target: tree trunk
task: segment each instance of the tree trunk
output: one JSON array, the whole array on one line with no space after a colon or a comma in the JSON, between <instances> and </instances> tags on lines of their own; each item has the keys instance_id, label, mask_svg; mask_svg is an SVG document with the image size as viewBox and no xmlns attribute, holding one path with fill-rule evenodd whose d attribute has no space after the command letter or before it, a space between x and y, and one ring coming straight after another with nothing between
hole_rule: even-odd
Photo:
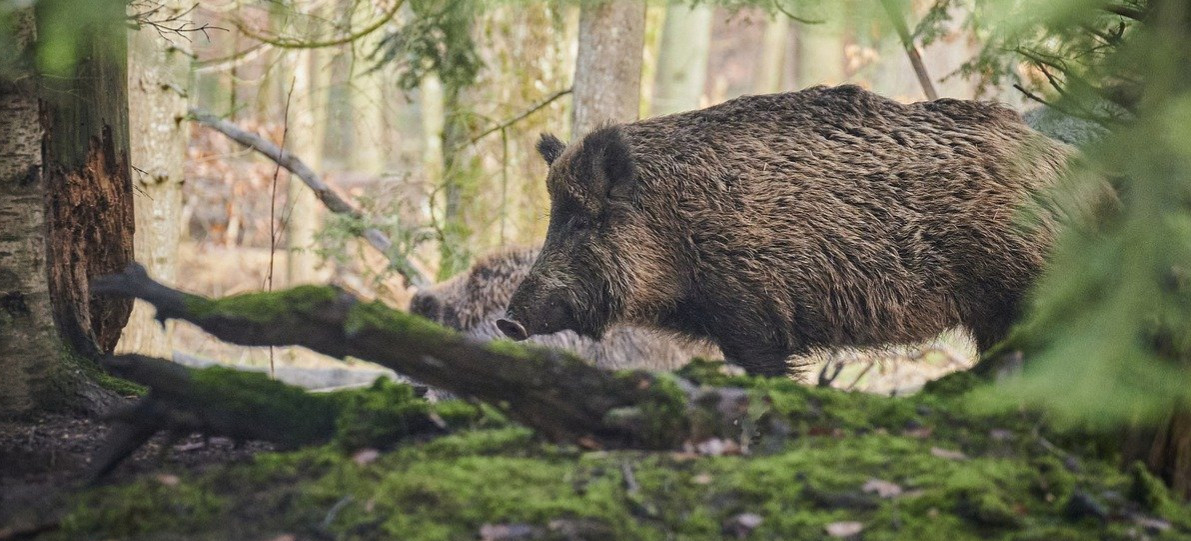
<instances>
[{"instance_id":1,"label":"tree trunk","mask_svg":"<svg viewBox=\"0 0 1191 541\"><path fill-rule=\"evenodd\" d=\"M763 41L760 62L754 86L755 93L760 94L776 93L783 90L783 77L790 23L787 18L779 14L767 22L763 37Z\"/></svg>"},{"instance_id":2,"label":"tree trunk","mask_svg":"<svg viewBox=\"0 0 1191 541\"><path fill-rule=\"evenodd\" d=\"M441 230L440 259L438 278L443 280L467 269L470 264L470 250L468 244L470 233L464 209L464 191L474 182L476 173L470 160L464 154L468 136L462 89L448 82L444 84L443 119L441 136L442 164L442 192L444 200L442 219L439 225Z\"/></svg>"},{"instance_id":3,"label":"tree trunk","mask_svg":"<svg viewBox=\"0 0 1191 541\"><path fill-rule=\"evenodd\" d=\"M573 85L572 138L577 139L604 123L622 123L638 119L640 104L640 83L644 40L645 6L638 0L610 0L602 3L584 3L581 8L575 76Z\"/></svg>"},{"instance_id":4,"label":"tree trunk","mask_svg":"<svg viewBox=\"0 0 1191 541\"><path fill-rule=\"evenodd\" d=\"M185 122L190 88L190 41L183 39L165 40L157 30L146 26L129 33L129 107L130 157L133 167L135 221L134 256L154 276L166 283L176 283L183 175L189 129ZM154 320L152 307L138 300L116 350L169 358L172 348L170 341L172 322L164 328ZM183 24L189 20L184 13L191 5L178 0L168 0L161 3L160 15Z\"/></svg>"},{"instance_id":5,"label":"tree trunk","mask_svg":"<svg viewBox=\"0 0 1191 541\"><path fill-rule=\"evenodd\" d=\"M681 4L671 4L666 10L651 114L662 115L699 108L704 91L710 47L713 9L709 6L703 5L691 7Z\"/></svg>"},{"instance_id":6,"label":"tree trunk","mask_svg":"<svg viewBox=\"0 0 1191 541\"><path fill-rule=\"evenodd\" d=\"M799 28L798 86L804 87L822 84L835 85L842 83L846 78L842 38L843 30L840 26L845 23L837 20L821 24L803 24ZM838 14L838 11L829 11L828 14Z\"/></svg>"},{"instance_id":7,"label":"tree trunk","mask_svg":"<svg viewBox=\"0 0 1191 541\"><path fill-rule=\"evenodd\" d=\"M304 158L314 171L322 171L323 130L325 130L326 88L320 75L323 70L319 62L321 56L316 48L295 52L295 66L288 115L288 123L285 146L295 154ZM299 180L291 176L289 182L287 212L278 218L285 220L286 240L286 284L291 285L313 282L318 261L314 251L316 234L320 221L319 204L313 192Z\"/></svg>"},{"instance_id":8,"label":"tree trunk","mask_svg":"<svg viewBox=\"0 0 1191 541\"><path fill-rule=\"evenodd\" d=\"M72 359L74 353L92 359L114 348L131 309L131 302L90 298L89 278L122 268L132 259L133 209L128 159L126 54L122 4L103 3L111 12L98 13L98 21L78 29L78 61L65 72L46 78L27 77L14 82L0 82L0 180L0 352L0 415L12 415L50 407L72 406L94 411L108 396L96 390ZM17 42L29 47L35 41L44 13L25 10L14 17Z\"/></svg>"}]
</instances>

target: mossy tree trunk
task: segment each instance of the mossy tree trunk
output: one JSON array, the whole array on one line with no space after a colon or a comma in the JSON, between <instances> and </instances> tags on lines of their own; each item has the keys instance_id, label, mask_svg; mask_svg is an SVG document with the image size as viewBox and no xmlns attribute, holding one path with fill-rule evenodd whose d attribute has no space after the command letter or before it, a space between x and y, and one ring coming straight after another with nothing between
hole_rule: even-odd
<instances>
[{"instance_id":1,"label":"mossy tree trunk","mask_svg":"<svg viewBox=\"0 0 1191 541\"><path fill-rule=\"evenodd\" d=\"M113 350L132 307L126 299L92 299L88 291L91 277L121 269L132 260L134 217L128 155L126 53L123 4L102 1L91 8L103 12L93 22L78 29L75 63L51 77L35 77L31 68L20 80L0 82L0 185L0 415L15 415L49 407L76 406L92 410L109 398L88 381L71 354L92 358ZM62 7L50 1L16 15L18 42L33 48L51 13L61 13Z\"/></svg>"}]
</instances>

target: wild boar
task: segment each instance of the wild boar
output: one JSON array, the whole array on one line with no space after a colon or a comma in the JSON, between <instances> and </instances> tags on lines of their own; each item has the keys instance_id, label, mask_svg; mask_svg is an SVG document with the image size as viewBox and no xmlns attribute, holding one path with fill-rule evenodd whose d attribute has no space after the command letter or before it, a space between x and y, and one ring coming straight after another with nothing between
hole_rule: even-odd
<instances>
[{"instance_id":1,"label":"wild boar","mask_svg":"<svg viewBox=\"0 0 1191 541\"><path fill-rule=\"evenodd\" d=\"M410 312L481 339L505 338L495 323L503 314L516 288L529 272L539 250L535 248L514 248L497 252L480 259L467 272L415 294L410 306ZM580 336L571 330L533 337L532 341L540 345L569 350L599 367L609 369L630 369L671 370L682 366L695 357L718 359L723 355L715 348L699 341L683 338L667 332L631 326L611 327L599 340Z\"/></svg>"},{"instance_id":2,"label":"wild boar","mask_svg":"<svg viewBox=\"0 0 1191 541\"><path fill-rule=\"evenodd\" d=\"M550 221L544 245L531 270L513 296L499 328L514 340L568 329L598 339L613 323L651 326L714 341L728 358L753 374L780 375L792 368L786 360L814 350L920 342L958 325L971 331L981 351L1001 340L1018 313L1025 293L1040 272L1060 219L1030 194L1057 181L1064 171L1071 148L1031 130L1013 110L993 103L946 99L904 105L854 86L819 87L790 93L743 97L710 108L597 129L570 146L544 134L537 148L549 166ZM1028 209L1033 220L1014 219Z\"/></svg>"}]
</instances>

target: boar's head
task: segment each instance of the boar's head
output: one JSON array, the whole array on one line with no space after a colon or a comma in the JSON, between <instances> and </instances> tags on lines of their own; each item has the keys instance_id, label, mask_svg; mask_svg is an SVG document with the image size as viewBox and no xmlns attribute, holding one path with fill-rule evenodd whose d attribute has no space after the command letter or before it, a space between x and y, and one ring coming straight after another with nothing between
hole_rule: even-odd
<instances>
[{"instance_id":1,"label":"boar's head","mask_svg":"<svg viewBox=\"0 0 1191 541\"><path fill-rule=\"evenodd\" d=\"M569 147L552 135L543 135L537 149L550 167L546 185L552 202L546 240L527 277L514 292L505 317L497 323L508 337L518 340L569 329L598 340L608 325L616 322L651 323L668 300L677 297L674 242L665 242L667 228L660 226L656 211L645 202L657 198L646 195L633 154L620 126L600 128Z\"/></svg>"}]
</instances>

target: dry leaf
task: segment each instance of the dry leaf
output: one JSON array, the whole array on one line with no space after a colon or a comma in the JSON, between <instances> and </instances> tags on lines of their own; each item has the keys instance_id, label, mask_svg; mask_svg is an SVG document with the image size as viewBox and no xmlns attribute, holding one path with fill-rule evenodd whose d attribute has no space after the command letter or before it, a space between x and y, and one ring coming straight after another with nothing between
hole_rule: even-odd
<instances>
[{"instance_id":1,"label":"dry leaf","mask_svg":"<svg viewBox=\"0 0 1191 541\"><path fill-rule=\"evenodd\" d=\"M379 457L379 452L375 449L367 448L359 451L352 455L352 460L358 465L363 466L372 463Z\"/></svg>"},{"instance_id":2,"label":"dry leaf","mask_svg":"<svg viewBox=\"0 0 1191 541\"><path fill-rule=\"evenodd\" d=\"M842 522L836 522L828 524L825 527L827 534L833 537L837 537L842 538L854 536L860 533L863 529L863 524L855 521L844 521Z\"/></svg>"},{"instance_id":3,"label":"dry leaf","mask_svg":"<svg viewBox=\"0 0 1191 541\"><path fill-rule=\"evenodd\" d=\"M485 524L481 526L479 534L482 541L507 541L519 539L530 539L534 538L540 534L539 529L527 524Z\"/></svg>"},{"instance_id":4,"label":"dry leaf","mask_svg":"<svg viewBox=\"0 0 1191 541\"><path fill-rule=\"evenodd\" d=\"M932 447L930 451L933 456L944 459L960 461L969 459L963 452L944 449L936 447Z\"/></svg>"},{"instance_id":5,"label":"dry leaf","mask_svg":"<svg viewBox=\"0 0 1191 541\"><path fill-rule=\"evenodd\" d=\"M891 498L902 494L903 490L900 486L894 483L874 478L867 481L862 487L862 491L866 493L875 493L882 498Z\"/></svg>"}]
</instances>

